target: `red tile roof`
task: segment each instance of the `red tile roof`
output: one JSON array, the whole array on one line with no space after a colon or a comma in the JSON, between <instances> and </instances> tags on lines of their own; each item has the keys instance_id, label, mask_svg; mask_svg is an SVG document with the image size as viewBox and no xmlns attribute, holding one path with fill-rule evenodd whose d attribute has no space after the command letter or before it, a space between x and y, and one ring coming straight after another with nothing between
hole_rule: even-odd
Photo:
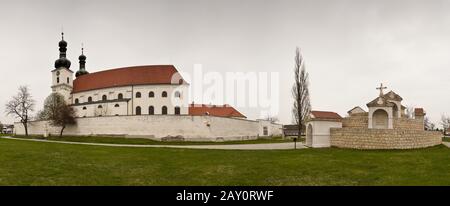
<instances>
[{"instance_id":1,"label":"red tile roof","mask_svg":"<svg viewBox=\"0 0 450 206\"><path fill-rule=\"evenodd\" d=\"M334 112L324 111L311 111L311 115L312 114L314 119L334 119L338 120L343 118L338 114Z\"/></svg>"},{"instance_id":2,"label":"red tile roof","mask_svg":"<svg viewBox=\"0 0 450 206\"><path fill-rule=\"evenodd\" d=\"M246 118L246 117L234 108L228 105L214 105L194 104L190 104L189 107L189 115L198 116L208 115L213 116L225 117L229 117Z\"/></svg>"},{"instance_id":3,"label":"red tile roof","mask_svg":"<svg viewBox=\"0 0 450 206\"><path fill-rule=\"evenodd\" d=\"M178 73L177 69L172 65L150 65L148 66L138 66L121 68L102 71L88 74L80 76L74 80L73 85L73 93L99 89L123 86L138 85L161 84L179 84L180 77L182 79L181 75L173 75ZM174 78L172 81L172 76Z\"/></svg>"}]
</instances>

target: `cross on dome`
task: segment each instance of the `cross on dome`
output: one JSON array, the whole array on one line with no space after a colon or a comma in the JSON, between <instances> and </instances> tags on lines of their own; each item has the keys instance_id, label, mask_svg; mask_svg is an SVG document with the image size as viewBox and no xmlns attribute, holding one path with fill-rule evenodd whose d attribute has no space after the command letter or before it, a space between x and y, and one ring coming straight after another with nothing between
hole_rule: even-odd
<instances>
[{"instance_id":1,"label":"cross on dome","mask_svg":"<svg viewBox=\"0 0 450 206\"><path fill-rule=\"evenodd\" d=\"M384 86L383 88L383 84L381 82L380 87L375 88L378 90L380 90L380 96L383 96L383 89L387 89L388 88Z\"/></svg>"}]
</instances>

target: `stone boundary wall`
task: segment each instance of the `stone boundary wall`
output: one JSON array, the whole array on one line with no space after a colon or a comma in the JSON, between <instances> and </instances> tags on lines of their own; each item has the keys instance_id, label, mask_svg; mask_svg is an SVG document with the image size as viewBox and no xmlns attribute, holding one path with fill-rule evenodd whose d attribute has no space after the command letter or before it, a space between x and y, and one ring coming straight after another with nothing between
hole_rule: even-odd
<instances>
[{"instance_id":1,"label":"stone boundary wall","mask_svg":"<svg viewBox=\"0 0 450 206\"><path fill-rule=\"evenodd\" d=\"M418 119L400 118L395 118L393 124L394 122L394 128L402 129L417 130L424 130L424 124L422 119Z\"/></svg>"},{"instance_id":2,"label":"stone boundary wall","mask_svg":"<svg viewBox=\"0 0 450 206\"><path fill-rule=\"evenodd\" d=\"M176 139L183 139L186 141L217 141L240 140L256 139L258 136L262 136L262 126L267 126L269 129L269 135L277 136L282 134L282 125L276 124L272 124L266 121L256 121L240 119L209 116L168 115L144 115L140 116L117 116L77 118L77 125L69 126L64 130L64 135L83 136L120 136L136 138L145 138L158 140L175 138ZM46 133L53 135L59 135L60 127L51 127L47 121L36 121L29 124L29 134L34 135L43 135ZM20 135L25 133L22 124L15 122L15 133Z\"/></svg>"},{"instance_id":3,"label":"stone boundary wall","mask_svg":"<svg viewBox=\"0 0 450 206\"><path fill-rule=\"evenodd\" d=\"M366 113L361 113L361 115L359 114L353 114L352 116L346 117L342 119L342 125L343 127L360 128L368 128L368 114Z\"/></svg>"},{"instance_id":4,"label":"stone boundary wall","mask_svg":"<svg viewBox=\"0 0 450 206\"><path fill-rule=\"evenodd\" d=\"M394 118L393 121L393 127L396 129L400 129L419 130L424 130L424 127L423 120L419 119L411 119L403 117L401 118ZM361 113L361 115L359 114L354 114L351 116L343 118L342 123L344 128L368 128L368 118L367 114Z\"/></svg>"},{"instance_id":5,"label":"stone boundary wall","mask_svg":"<svg viewBox=\"0 0 450 206\"><path fill-rule=\"evenodd\" d=\"M356 128L331 128L331 133L330 142L332 146L343 148L366 149L409 149L429 147L442 144L442 133L434 131L413 130L401 129L378 129Z\"/></svg>"}]
</instances>

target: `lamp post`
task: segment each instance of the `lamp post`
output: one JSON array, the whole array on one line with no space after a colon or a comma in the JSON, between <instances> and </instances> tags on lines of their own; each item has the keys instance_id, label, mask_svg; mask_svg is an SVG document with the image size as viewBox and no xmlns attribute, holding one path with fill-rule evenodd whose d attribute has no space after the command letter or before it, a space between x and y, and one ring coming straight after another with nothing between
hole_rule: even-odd
<instances>
[{"instance_id":1,"label":"lamp post","mask_svg":"<svg viewBox=\"0 0 450 206\"><path fill-rule=\"evenodd\" d=\"M294 149L296 149L296 147L297 137L294 137L293 141L294 139Z\"/></svg>"}]
</instances>

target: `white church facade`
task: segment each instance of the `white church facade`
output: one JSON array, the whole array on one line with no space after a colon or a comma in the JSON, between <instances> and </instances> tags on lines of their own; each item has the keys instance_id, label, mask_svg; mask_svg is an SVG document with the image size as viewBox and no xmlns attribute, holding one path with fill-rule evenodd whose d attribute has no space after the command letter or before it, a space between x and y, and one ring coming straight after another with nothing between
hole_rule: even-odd
<instances>
[{"instance_id":1,"label":"white church facade","mask_svg":"<svg viewBox=\"0 0 450 206\"><path fill-rule=\"evenodd\" d=\"M72 63L66 58L67 44L63 36L59 44L60 57L55 62L55 69L51 71L52 77L52 92L60 93L76 112L77 124L68 126L64 133L68 135L100 135L134 137L162 140L174 138L189 141L199 141L204 140L217 141L254 139L263 136L276 136L281 135L282 125L276 124L263 120L249 120L242 114L234 108L228 105L209 105L189 103L189 83L185 81L173 65L156 65L138 66L119 68L90 73L85 69L86 57L83 51L79 58L79 69L75 74L70 68ZM33 135L46 135L57 134L58 128L53 127L46 121L32 121L29 126L29 133ZM16 134L23 134L24 130L22 124L16 124Z\"/></svg>"}]
</instances>

